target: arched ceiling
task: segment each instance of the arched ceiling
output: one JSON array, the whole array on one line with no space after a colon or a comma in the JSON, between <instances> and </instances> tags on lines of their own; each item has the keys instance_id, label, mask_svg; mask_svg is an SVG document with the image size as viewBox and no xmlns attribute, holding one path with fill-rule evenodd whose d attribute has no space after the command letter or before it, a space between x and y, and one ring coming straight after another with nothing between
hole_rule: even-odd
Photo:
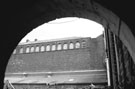
<instances>
[{"instance_id":1,"label":"arched ceiling","mask_svg":"<svg viewBox=\"0 0 135 89\"><path fill-rule=\"evenodd\" d=\"M11 1L3 3L2 17L1 21L4 25L2 30L1 28L1 35L2 41L1 39L2 47L2 51L4 55L0 56L2 57L1 60L4 60L2 64L4 66L1 68L4 68L11 53L14 48L21 39L21 38L25 36L25 34L29 32L30 30L39 25L52 19L52 20L56 18L56 17L59 18L62 16L73 16L73 13L76 17L78 15L78 17L82 16L83 13L87 14L87 11L93 11L93 9L87 9L86 13L82 8L87 8L87 5L92 4L93 4L93 1L98 3L107 8L113 12L118 16L128 25L131 30L133 34L135 34L133 29L135 29L133 10L135 5L132 5L135 3L127 0L121 0L117 1L111 0L85 0L86 2L87 3L79 2L77 1L79 0L64 0L64 2L68 1L74 3L75 3L76 6L71 6L71 8L67 8L66 5L70 4L69 3L63 4L63 0L20 0L15 1L11 0ZM99 17L97 13L95 11L96 15L92 14L87 15L83 15L84 18L87 18L86 17L94 20L98 22L104 22L104 20L100 19L96 19ZM80 12L80 14L76 14L77 13L73 11L74 7L78 7L79 9L77 10L82 11L85 13ZM62 13L58 11L61 9L56 9L62 6L59 6L59 5L63 5L62 7L65 8L62 10L61 8ZM116 20L111 20L111 18L107 18L109 19L107 20L114 21ZM61 4L60 3L56 3L58 1L62 1ZM49 4L53 2L55 6L54 6L51 4ZM81 7L76 4L81 4ZM50 13L46 13L43 11L46 11ZM94 7L94 9L95 9L97 10L98 9ZM67 13L72 13L72 15ZM45 16L49 18L44 18ZM54 14L54 16L50 15L53 14ZM43 17L43 21L41 20ZM44 7L45 9L41 8ZM64 10L67 9L67 11ZM93 16L93 18L90 17ZM5 69L1 70L4 71L4 70ZM66 13L68 14L63 14ZM55 2L53 1L57 1ZM55 8L56 6L57 8ZM93 8L92 6L91 8ZM31 23L32 21L32 25ZM38 19L35 19L36 18Z\"/></svg>"}]
</instances>

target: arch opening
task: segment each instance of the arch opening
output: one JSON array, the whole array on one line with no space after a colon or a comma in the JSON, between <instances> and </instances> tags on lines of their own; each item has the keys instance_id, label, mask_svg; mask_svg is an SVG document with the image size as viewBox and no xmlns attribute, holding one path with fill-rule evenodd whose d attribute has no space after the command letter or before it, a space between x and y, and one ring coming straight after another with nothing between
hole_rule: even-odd
<instances>
[{"instance_id":1,"label":"arch opening","mask_svg":"<svg viewBox=\"0 0 135 89\"><path fill-rule=\"evenodd\" d=\"M71 50L71 54L72 52L72 50L77 50L81 52L83 52L83 48L85 48L84 50L88 53L87 48L89 48L89 45L93 45L94 49L96 48L93 43L94 41L98 48L99 46L98 41L99 43L101 42L97 40L102 40L101 45L102 43L102 46L101 51L102 49L101 55L104 55L105 50L103 53L104 48L103 37L104 29L102 25L90 20L82 18L74 17L67 17L65 18L57 19L53 21L51 21L40 26L39 26L29 33L22 39L18 45L18 46L22 46L32 48L34 49L30 49L34 51L30 52L27 52L28 49L26 49L26 51L24 55L24 59L29 53L29 58L27 58L24 63L24 64L21 65L26 67L25 64L27 65L28 62L25 62L27 61L29 61L30 56L39 55L41 56L45 54L46 55L51 55L51 53L55 53L53 54L54 56L56 52L60 53L59 55L61 55L61 53L60 52ZM11 65L10 60L14 61L15 59L11 57L11 59L10 59L7 67L7 71L9 71L13 70L15 65ZM24 71L23 67L19 66L21 70L17 70L13 72L27 72L32 70L26 70L30 68L26 68L25 67L26 71ZM36 58L32 59L33 63L36 63ZM18 55L22 55L23 57L23 53L15 53ZM30 65L31 66L33 65L37 66L35 64L29 63ZM14 67L12 68L8 68L9 65L12 66ZM40 69L38 70L38 69L35 71L41 71ZM74 54L78 51L74 52L72 53ZM102 62L104 59L105 58L102 58ZM83 53L81 54L77 56L79 56L83 54ZM71 57L71 59L73 55L74 56L73 54ZM97 68L92 67L95 69ZM81 61L80 57L78 60L80 59ZM21 59L19 60L24 60L22 59ZM93 40L96 39L95 41ZM43 47L44 44L44 49ZM77 70L79 67L76 69ZM68 67L67 69L69 70ZM34 50L35 48L35 52ZM95 49L97 50L99 49ZM47 58L46 60L48 60ZM53 59L52 61L54 61ZM47 63L46 61L45 63ZM75 63L74 65L76 65ZM27 67L29 67L28 65ZM27 41L28 40L30 41ZM73 69L74 71L74 68Z\"/></svg>"},{"instance_id":2,"label":"arch opening","mask_svg":"<svg viewBox=\"0 0 135 89\"><path fill-rule=\"evenodd\" d=\"M99 7L96 7L96 5L94 2L95 7L93 8L97 11L93 11L98 13L98 15L94 13L93 12L90 16L88 15L90 14L84 15L88 12L86 11L87 12L83 11L83 9L81 13L81 11L79 12L80 11L74 12L71 11L70 13L69 11L70 15L69 14L65 15L63 15L63 17L66 16L64 17L71 16L75 16L79 17L88 18L88 19L92 18L92 20L99 22L100 22L106 27L107 26L106 23L110 25L108 26L112 29L109 30L113 30L118 28L117 24L118 24L119 19L117 19L117 16L115 20L113 20L115 17L114 15L111 15L110 14L108 15L109 14L105 15L105 17L103 13L105 13L101 11L100 13L100 9L98 12ZM124 38L124 34L122 37L121 35L121 31L120 33L120 37L123 41L123 43L127 46L129 51L130 51L130 53L132 56L133 58L133 53L132 53L134 49L133 50L130 48L133 48L133 46L128 44L128 42L132 42L131 41L123 40ZM31 22L32 26L32 28L36 26L40 26L38 25L43 23L41 19L37 19L36 17L36 23L35 21ZM118 35L117 31L113 31L114 33ZM108 16L110 15L110 16L114 16L114 17L112 20L111 17ZM123 26L123 22L122 21L122 25L121 28ZM81 5L80 4L80 7L83 8L85 7L81 7ZM123 28L127 28L127 29L129 28L125 27ZM58 14L57 12L56 17ZM17 62L20 63L22 62ZM61 15L60 17L62 17ZM104 22L105 20L105 24ZM50 46L51 48L51 45ZM86 46L87 48L87 45ZM84 12L84 14L83 13Z\"/></svg>"}]
</instances>

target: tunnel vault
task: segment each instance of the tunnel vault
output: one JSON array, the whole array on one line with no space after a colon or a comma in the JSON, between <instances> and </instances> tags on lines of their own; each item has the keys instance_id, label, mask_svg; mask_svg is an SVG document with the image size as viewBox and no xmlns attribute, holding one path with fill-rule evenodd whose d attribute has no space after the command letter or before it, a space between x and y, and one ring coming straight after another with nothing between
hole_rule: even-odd
<instances>
[{"instance_id":1,"label":"tunnel vault","mask_svg":"<svg viewBox=\"0 0 135 89\"><path fill-rule=\"evenodd\" d=\"M23 31L27 31L22 35L24 36L33 29L43 24L55 19L67 17L77 17L84 18L95 21L96 22L102 25L106 30L110 30L112 32L117 36L118 36L121 41L127 49L135 64L135 48L134 43L135 45L135 39L130 29L119 17L109 10L105 8L98 3L92 0L41 0L38 2L33 4L33 6L29 8L25 11L20 12L18 15L19 16L18 23L20 29L26 29ZM22 38L23 37L18 38L21 40Z\"/></svg>"},{"instance_id":2,"label":"tunnel vault","mask_svg":"<svg viewBox=\"0 0 135 89\"><path fill-rule=\"evenodd\" d=\"M135 45L135 39L128 26L116 15L114 13L103 7L99 4L91 0L55 0L51 1L47 0L41 0L41 1L37 3L30 8L26 11L22 13L21 14L20 19L22 15L23 17L22 22L20 23L24 23L24 27L30 31L38 26L50 21L53 20L60 18L69 17L77 17L84 18L95 21L95 22L99 23L104 26L105 29L107 29L111 30L114 34L118 36L123 43L127 48L129 52L132 57L134 62L135 62L135 48L134 43Z\"/></svg>"}]
</instances>

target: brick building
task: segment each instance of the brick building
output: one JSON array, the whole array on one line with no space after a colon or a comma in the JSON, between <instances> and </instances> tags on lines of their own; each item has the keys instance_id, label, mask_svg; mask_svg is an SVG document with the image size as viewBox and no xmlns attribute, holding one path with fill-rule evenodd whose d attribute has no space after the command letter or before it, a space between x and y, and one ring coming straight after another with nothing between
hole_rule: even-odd
<instances>
[{"instance_id":1,"label":"brick building","mask_svg":"<svg viewBox=\"0 0 135 89\"><path fill-rule=\"evenodd\" d=\"M105 53L104 46L103 35L100 36L96 38L88 38L90 37L82 38L74 38L62 39L47 41L39 41L22 43L17 46L10 58L7 68L6 72L40 72L45 71L43 72L54 71L65 71L84 70L105 69L104 58L105 60Z\"/></svg>"}]
</instances>

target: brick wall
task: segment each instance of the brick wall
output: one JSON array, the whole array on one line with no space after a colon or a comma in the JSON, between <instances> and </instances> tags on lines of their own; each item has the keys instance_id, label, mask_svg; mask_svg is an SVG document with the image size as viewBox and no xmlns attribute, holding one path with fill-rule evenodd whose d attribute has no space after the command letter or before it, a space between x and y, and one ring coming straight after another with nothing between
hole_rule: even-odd
<instances>
[{"instance_id":1,"label":"brick wall","mask_svg":"<svg viewBox=\"0 0 135 89\"><path fill-rule=\"evenodd\" d=\"M78 70L82 70L105 69L104 61L103 63L105 57L104 52L103 36L101 35L100 37L94 38L89 41L89 46L86 48L75 49L69 50L54 51L37 53L18 55L12 55L8 64L7 68L7 72L20 72L27 71L32 72L49 71L61 71Z\"/></svg>"}]
</instances>

